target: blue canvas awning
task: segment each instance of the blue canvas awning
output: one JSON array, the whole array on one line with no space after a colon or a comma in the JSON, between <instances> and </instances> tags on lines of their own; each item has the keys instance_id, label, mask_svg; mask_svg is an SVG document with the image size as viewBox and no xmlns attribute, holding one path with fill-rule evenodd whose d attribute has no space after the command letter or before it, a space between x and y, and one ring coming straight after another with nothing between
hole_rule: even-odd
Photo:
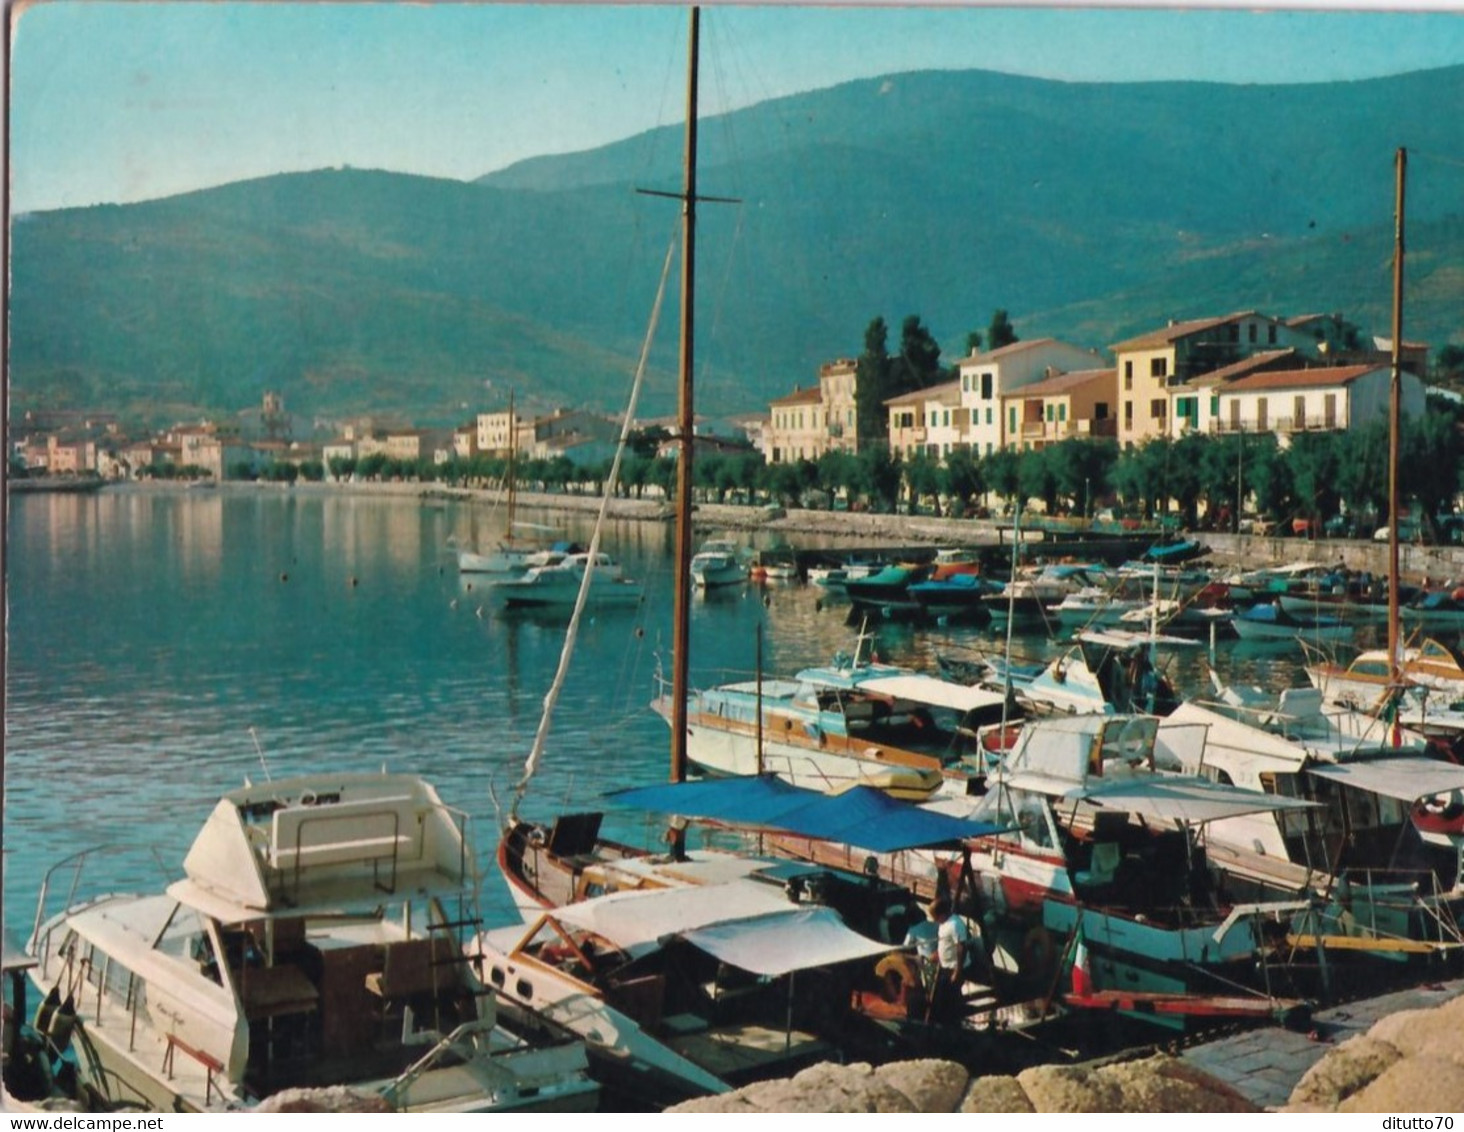
<instances>
[{"instance_id":1,"label":"blue canvas awning","mask_svg":"<svg viewBox=\"0 0 1464 1132\"><path fill-rule=\"evenodd\" d=\"M896 799L870 786L858 786L833 795L796 787L769 775L675 783L613 792L609 797L625 806L732 824L755 826L853 846L875 852L890 852L952 843L997 833L1000 827L933 812Z\"/></svg>"}]
</instances>

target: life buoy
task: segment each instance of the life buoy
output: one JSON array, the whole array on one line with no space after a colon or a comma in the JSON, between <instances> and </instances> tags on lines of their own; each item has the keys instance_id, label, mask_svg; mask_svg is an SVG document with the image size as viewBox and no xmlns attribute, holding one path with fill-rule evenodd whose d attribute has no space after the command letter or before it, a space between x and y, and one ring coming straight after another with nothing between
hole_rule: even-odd
<instances>
[{"instance_id":1,"label":"life buoy","mask_svg":"<svg viewBox=\"0 0 1464 1132\"><path fill-rule=\"evenodd\" d=\"M875 968L875 975L879 981L881 997L892 1003L900 1002L911 990L922 985L918 968L914 959L904 952L890 952L880 959Z\"/></svg>"},{"instance_id":2,"label":"life buoy","mask_svg":"<svg viewBox=\"0 0 1464 1132\"><path fill-rule=\"evenodd\" d=\"M901 935L900 940L895 939L894 926L897 920L902 923L908 918L907 906L903 903L896 903L888 906L881 915L877 931L877 937L881 942L894 944L902 941L905 936Z\"/></svg>"},{"instance_id":3,"label":"life buoy","mask_svg":"<svg viewBox=\"0 0 1464 1132\"><path fill-rule=\"evenodd\" d=\"M1029 930L1023 938L1019 960L1019 970L1023 977L1029 979L1049 979L1055 970L1056 950L1052 933L1040 925Z\"/></svg>"}]
</instances>

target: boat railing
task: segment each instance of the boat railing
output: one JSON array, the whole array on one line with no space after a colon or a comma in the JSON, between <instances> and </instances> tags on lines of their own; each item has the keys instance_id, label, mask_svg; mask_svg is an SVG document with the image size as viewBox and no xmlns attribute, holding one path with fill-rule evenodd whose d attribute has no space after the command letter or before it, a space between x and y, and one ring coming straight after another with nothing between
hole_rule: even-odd
<instances>
[{"instance_id":1,"label":"boat railing","mask_svg":"<svg viewBox=\"0 0 1464 1132\"><path fill-rule=\"evenodd\" d=\"M463 1023L439 1039L428 1051L381 1091L381 1095L395 1108L405 1108L411 1086L449 1054L471 1062L477 1053L484 1048L496 1025L496 1020L491 1013L486 1016ZM511 1080L510 1075L505 1074L505 1081Z\"/></svg>"},{"instance_id":2,"label":"boat railing","mask_svg":"<svg viewBox=\"0 0 1464 1132\"><path fill-rule=\"evenodd\" d=\"M131 844L105 843L83 849L53 864L44 874L38 894L36 912L31 935L31 954L42 955L39 936L42 926L56 913L75 906L82 887L82 878L88 862L102 853L109 865L115 865L119 855L131 857L142 853L151 858L157 869L159 877L165 882L171 878L157 847ZM64 898L53 905L53 887L58 881L69 876Z\"/></svg>"},{"instance_id":3,"label":"boat railing","mask_svg":"<svg viewBox=\"0 0 1464 1132\"><path fill-rule=\"evenodd\" d=\"M1388 930L1377 922L1379 911L1411 911L1419 913L1424 927L1422 941L1443 948L1464 948L1464 930L1459 921L1459 905L1464 904L1464 893L1444 890L1435 873L1429 870L1396 870L1357 868L1345 871L1340 880L1352 894L1351 904L1357 904L1359 895L1364 896L1365 922L1353 915L1358 928L1372 938L1405 940L1411 938Z\"/></svg>"}]
</instances>

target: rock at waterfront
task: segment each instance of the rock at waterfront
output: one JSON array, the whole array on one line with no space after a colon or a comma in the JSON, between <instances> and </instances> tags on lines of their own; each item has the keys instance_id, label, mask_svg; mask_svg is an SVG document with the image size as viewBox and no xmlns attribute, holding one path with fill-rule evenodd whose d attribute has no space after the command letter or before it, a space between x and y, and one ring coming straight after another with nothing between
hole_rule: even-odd
<instances>
[{"instance_id":1,"label":"rock at waterfront","mask_svg":"<svg viewBox=\"0 0 1464 1132\"><path fill-rule=\"evenodd\" d=\"M1370 1029L1369 1036L1390 1043L1406 1056L1450 1057L1464 1065L1464 1044L1459 1041L1459 1034L1464 1031L1464 995L1436 1007L1400 1012L1381 1019Z\"/></svg>"},{"instance_id":2,"label":"rock at waterfront","mask_svg":"<svg viewBox=\"0 0 1464 1132\"><path fill-rule=\"evenodd\" d=\"M1188 1063L1166 1055L1158 1055L1142 1061L1109 1065L1097 1070L1097 1075L1115 1086L1120 1094L1120 1111L1132 1113L1248 1113L1262 1110L1233 1088Z\"/></svg>"},{"instance_id":3,"label":"rock at waterfront","mask_svg":"<svg viewBox=\"0 0 1464 1132\"><path fill-rule=\"evenodd\" d=\"M957 1111L967 1113L985 1113L1026 1114L1034 1112L1032 1105L1020 1083L1014 1077L1006 1075L990 1075L973 1080Z\"/></svg>"},{"instance_id":4,"label":"rock at waterfront","mask_svg":"<svg viewBox=\"0 0 1464 1132\"><path fill-rule=\"evenodd\" d=\"M1023 1070L1016 1078L1025 1092L1034 1111L1044 1113L1121 1112L1121 1093L1112 1082L1102 1079L1095 1070L1081 1066L1046 1065Z\"/></svg>"},{"instance_id":5,"label":"rock at waterfront","mask_svg":"<svg viewBox=\"0 0 1464 1132\"><path fill-rule=\"evenodd\" d=\"M875 1076L904 1095L912 1104L917 1113L950 1113L957 1110L970 1082L970 1075L965 1068L955 1062L933 1059L926 1059L889 1064L875 1070Z\"/></svg>"},{"instance_id":6,"label":"rock at waterfront","mask_svg":"<svg viewBox=\"0 0 1464 1132\"><path fill-rule=\"evenodd\" d=\"M723 1112L912 1113L918 1111L906 1095L876 1074L869 1064L842 1065L823 1063L811 1067L788 1079L758 1083L724 1095L687 1101L666 1111L675 1113L702 1112Z\"/></svg>"},{"instance_id":7,"label":"rock at waterfront","mask_svg":"<svg viewBox=\"0 0 1464 1132\"><path fill-rule=\"evenodd\" d=\"M1450 1112L1464 1112L1464 1066L1448 1057L1456 1038L1447 1052L1441 1050L1437 1054L1406 1057L1393 1064L1372 1082L1337 1106L1335 1111L1343 1113Z\"/></svg>"},{"instance_id":8,"label":"rock at waterfront","mask_svg":"<svg viewBox=\"0 0 1464 1132\"><path fill-rule=\"evenodd\" d=\"M1399 1060L1401 1055L1396 1046L1369 1033L1357 1036L1339 1045L1309 1069L1291 1092L1285 1111L1329 1111L1362 1089Z\"/></svg>"}]
</instances>

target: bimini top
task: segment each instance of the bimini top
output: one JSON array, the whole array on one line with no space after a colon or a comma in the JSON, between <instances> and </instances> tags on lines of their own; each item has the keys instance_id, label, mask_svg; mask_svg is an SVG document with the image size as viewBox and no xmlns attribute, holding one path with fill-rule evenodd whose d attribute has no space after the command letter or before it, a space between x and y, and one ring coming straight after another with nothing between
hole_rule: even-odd
<instances>
[{"instance_id":1,"label":"bimini top","mask_svg":"<svg viewBox=\"0 0 1464 1132\"><path fill-rule=\"evenodd\" d=\"M880 955L892 946L874 941L848 928L834 910L825 906L793 904L779 887L744 879L724 884L615 893L569 905L544 913L559 924L598 935L635 957L660 949L668 938L679 938L745 971L771 976Z\"/></svg>"},{"instance_id":2,"label":"bimini top","mask_svg":"<svg viewBox=\"0 0 1464 1132\"><path fill-rule=\"evenodd\" d=\"M443 804L432 785L412 775L350 774L333 777L310 776L252 784L222 797L184 858L185 877L167 890L178 900L221 918L259 916L278 911L297 916L311 909L345 910L375 906L393 897L454 893L477 883L476 866L466 838L466 815Z\"/></svg>"},{"instance_id":3,"label":"bimini top","mask_svg":"<svg viewBox=\"0 0 1464 1132\"><path fill-rule=\"evenodd\" d=\"M933 812L892 798L871 786L857 786L833 796L794 786L770 774L679 783L617 791L610 795L618 804L725 823L775 829L800 836L850 845L875 852L889 852L954 843L995 833L999 827Z\"/></svg>"},{"instance_id":4,"label":"bimini top","mask_svg":"<svg viewBox=\"0 0 1464 1132\"><path fill-rule=\"evenodd\" d=\"M1308 773L1360 789L1410 803L1433 795L1464 789L1464 766L1437 759L1412 756L1403 756L1362 761L1309 766Z\"/></svg>"}]
</instances>

